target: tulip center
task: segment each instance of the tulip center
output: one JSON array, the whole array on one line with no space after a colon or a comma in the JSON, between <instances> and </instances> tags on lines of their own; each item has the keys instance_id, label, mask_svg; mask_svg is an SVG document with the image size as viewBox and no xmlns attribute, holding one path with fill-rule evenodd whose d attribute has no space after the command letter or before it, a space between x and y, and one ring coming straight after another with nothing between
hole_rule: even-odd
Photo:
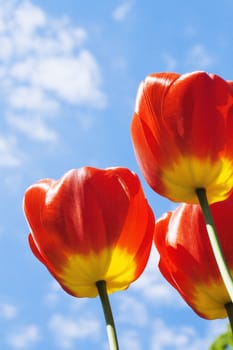
<instances>
[{"instance_id":1,"label":"tulip center","mask_svg":"<svg viewBox=\"0 0 233 350\"><path fill-rule=\"evenodd\" d=\"M91 252L85 255L77 254L70 256L62 270L59 274L59 279L64 287L69 290L75 295L79 297L94 297L98 295L98 292L96 286L96 282L101 280L106 281L107 290L108 294L117 291L126 289L132 281L133 282L136 278L136 273L137 267L133 255L129 253L123 248L116 247L114 248L106 248L98 252Z\"/></svg>"},{"instance_id":2,"label":"tulip center","mask_svg":"<svg viewBox=\"0 0 233 350\"><path fill-rule=\"evenodd\" d=\"M163 168L162 182L163 182L168 198L177 202L199 203L195 190L198 188L205 188L207 195L209 204L226 199L233 187L233 166L232 161L226 158L220 157L214 161L207 159L203 159L195 157L181 157L171 165Z\"/></svg>"},{"instance_id":3,"label":"tulip center","mask_svg":"<svg viewBox=\"0 0 233 350\"><path fill-rule=\"evenodd\" d=\"M202 284L197 284L195 287L194 298L191 303L193 305L194 309L198 311L204 318L211 319L224 318L228 315L225 308L225 304L229 303L230 301L228 294L221 280L217 280L210 283Z\"/></svg>"}]
</instances>

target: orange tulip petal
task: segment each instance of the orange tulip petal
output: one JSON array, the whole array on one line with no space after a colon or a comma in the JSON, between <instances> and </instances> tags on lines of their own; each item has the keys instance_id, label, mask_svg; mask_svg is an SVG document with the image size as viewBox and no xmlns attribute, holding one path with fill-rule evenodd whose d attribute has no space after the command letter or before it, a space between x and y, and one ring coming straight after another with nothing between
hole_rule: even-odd
<instances>
[{"instance_id":1,"label":"orange tulip petal","mask_svg":"<svg viewBox=\"0 0 233 350\"><path fill-rule=\"evenodd\" d=\"M95 283L100 279L106 280L108 293L127 288L144 270L151 248L155 221L154 216L145 198L141 185L137 176L126 168L111 168L103 170L89 167L69 171L59 181L49 180L43 180L32 186L26 191L24 201L24 210L31 229L29 237L29 244L34 254L48 269L66 291L73 295L82 297L86 296L91 297L98 295Z\"/></svg>"},{"instance_id":2,"label":"orange tulip petal","mask_svg":"<svg viewBox=\"0 0 233 350\"><path fill-rule=\"evenodd\" d=\"M206 189L209 202L213 203L227 198L233 187L233 91L232 84L215 75L210 75L204 72L195 72L188 74L180 75L173 73L159 73L148 76L139 88L136 100L136 105L131 128L132 139L137 160L144 176L149 185L157 192L175 201L184 201L190 203L199 203L196 197L195 188L202 187Z\"/></svg>"},{"instance_id":3,"label":"orange tulip petal","mask_svg":"<svg viewBox=\"0 0 233 350\"><path fill-rule=\"evenodd\" d=\"M211 248L202 213L199 205L183 204L174 211L167 214L156 222L155 243L160 255L159 267L161 272L168 281L181 295L184 299L193 309L197 313L201 316L208 319L222 318L226 317L226 312L224 304L231 302L221 277ZM232 239L232 232L233 223L232 218L233 194L226 200L212 205L211 209L218 232L221 245L227 262L230 269L233 274Z\"/></svg>"}]
</instances>

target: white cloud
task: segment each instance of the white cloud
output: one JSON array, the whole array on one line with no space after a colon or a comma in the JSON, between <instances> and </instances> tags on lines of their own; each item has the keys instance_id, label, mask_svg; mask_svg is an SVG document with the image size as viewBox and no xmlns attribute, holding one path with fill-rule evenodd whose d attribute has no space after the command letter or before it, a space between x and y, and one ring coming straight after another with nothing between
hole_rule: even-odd
<instances>
[{"instance_id":1,"label":"white cloud","mask_svg":"<svg viewBox=\"0 0 233 350\"><path fill-rule=\"evenodd\" d=\"M87 310L88 306L89 303L87 298L70 298L64 291L56 280L51 280L51 281L48 286L48 290L45 296L44 297L44 302L47 306L52 307L58 307L60 303L64 303L66 298L68 297L68 302L66 306L68 312L74 315L78 314L83 311Z\"/></svg>"},{"instance_id":2,"label":"white cloud","mask_svg":"<svg viewBox=\"0 0 233 350\"><path fill-rule=\"evenodd\" d=\"M63 104L83 106L88 108L104 108L106 104L106 97L102 90L102 78L99 65L93 53L85 47L87 33L84 28L72 25L68 17L56 18L50 16L38 6L27 0L18 1L10 0L6 2L1 1L0 16L0 79L1 100L5 107L2 111L2 115L6 118L9 127L24 133L28 137L41 141L54 141L57 137L57 132L48 120L51 115L55 116L61 111Z\"/></svg>"},{"instance_id":3,"label":"white cloud","mask_svg":"<svg viewBox=\"0 0 233 350\"><path fill-rule=\"evenodd\" d=\"M190 349L189 346L190 342L190 338L195 339L196 334L194 330L191 328L186 327L178 329L173 327L169 327L161 320L156 320L154 323L154 333L153 331L154 336L152 340L152 350L175 349Z\"/></svg>"},{"instance_id":4,"label":"white cloud","mask_svg":"<svg viewBox=\"0 0 233 350\"><path fill-rule=\"evenodd\" d=\"M142 300L146 301L148 299L149 303L153 302L153 306L162 307L165 305L176 305L176 307L180 307L184 305L184 303L181 298L178 294L174 289L174 288L167 283L161 274L158 268L158 254L153 247L151 255L146 268L142 275L130 288L136 292L140 292L140 296Z\"/></svg>"},{"instance_id":5,"label":"white cloud","mask_svg":"<svg viewBox=\"0 0 233 350\"><path fill-rule=\"evenodd\" d=\"M113 16L114 20L118 21L122 21L125 20L126 17L131 9L132 5L132 1L129 0L124 2L117 7L115 9L113 12Z\"/></svg>"},{"instance_id":6,"label":"white cloud","mask_svg":"<svg viewBox=\"0 0 233 350\"><path fill-rule=\"evenodd\" d=\"M11 320L15 318L17 315L18 311L15 305L8 303L1 303L0 306L0 316L7 320Z\"/></svg>"},{"instance_id":7,"label":"white cloud","mask_svg":"<svg viewBox=\"0 0 233 350\"><path fill-rule=\"evenodd\" d=\"M8 100L9 104L11 105L12 109L18 110L22 110L35 111L42 113L55 113L58 109L58 104L56 100L47 97L45 92L42 88L31 85L30 87L21 85L22 86L13 86L9 95Z\"/></svg>"},{"instance_id":8,"label":"white cloud","mask_svg":"<svg viewBox=\"0 0 233 350\"><path fill-rule=\"evenodd\" d=\"M0 226L0 238L4 235L5 231L3 227Z\"/></svg>"},{"instance_id":9,"label":"white cloud","mask_svg":"<svg viewBox=\"0 0 233 350\"><path fill-rule=\"evenodd\" d=\"M185 61L187 65L197 67L199 69L208 69L214 62L214 57L209 53L204 45L200 44L195 44L187 53Z\"/></svg>"},{"instance_id":10,"label":"white cloud","mask_svg":"<svg viewBox=\"0 0 233 350\"><path fill-rule=\"evenodd\" d=\"M27 1L23 2L21 6L16 9L15 14L15 23L13 23L23 30L26 33L31 33L35 31L38 27L42 27L46 24L46 19L44 14L42 10L31 3Z\"/></svg>"},{"instance_id":11,"label":"white cloud","mask_svg":"<svg viewBox=\"0 0 233 350\"><path fill-rule=\"evenodd\" d=\"M15 137L7 136L1 136L0 134L0 167L4 168L7 167L16 167L21 165L22 157L21 153L18 149L18 143L16 138Z\"/></svg>"},{"instance_id":12,"label":"white cloud","mask_svg":"<svg viewBox=\"0 0 233 350\"><path fill-rule=\"evenodd\" d=\"M140 339L139 335L136 331L132 331L128 330L130 331L126 331L121 334L121 339L120 337L119 342L120 344L122 349L138 350L142 350L142 348L140 344Z\"/></svg>"},{"instance_id":13,"label":"white cloud","mask_svg":"<svg viewBox=\"0 0 233 350\"><path fill-rule=\"evenodd\" d=\"M116 318L117 318L117 322L119 322L130 325L139 326L143 326L147 323L148 319L148 315L147 311L146 306L142 301L135 297L125 293L119 293L118 299L118 308Z\"/></svg>"},{"instance_id":14,"label":"white cloud","mask_svg":"<svg viewBox=\"0 0 233 350\"><path fill-rule=\"evenodd\" d=\"M219 320L207 321L208 322L208 326L206 331L205 333L205 337L206 347L208 350L210 346L215 339L221 334L226 332L227 328L228 320L220 319Z\"/></svg>"},{"instance_id":15,"label":"white cloud","mask_svg":"<svg viewBox=\"0 0 233 350\"><path fill-rule=\"evenodd\" d=\"M197 27L192 25L192 24L189 23L184 29L183 33L184 37L186 37L190 39L192 39L196 37L197 37L198 33L199 35L198 31L199 32Z\"/></svg>"},{"instance_id":16,"label":"white cloud","mask_svg":"<svg viewBox=\"0 0 233 350\"><path fill-rule=\"evenodd\" d=\"M9 75L19 83L23 84L27 84L27 90L32 89L40 92L40 97L48 91L51 94L57 99L61 99L68 103L77 104L90 105L94 107L104 107L105 103L105 98L103 94L99 89L101 78L97 63L93 55L87 50L81 50L78 54L71 56L61 56L52 55L41 58L37 57L26 59L22 62L17 62L11 66ZM16 108L15 103L12 107ZM13 101L9 98L9 102ZM54 104L54 100L50 103ZM28 95L30 97L30 90Z\"/></svg>"},{"instance_id":17,"label":"white cloud","mask_svg":"<svg viewBox=\"0 0 233 350\"><path fill-rule=\"evenodd\" d=\"M163 54L163 60L165 65L165 69L168 71L175 71L175 70L177 66L177 60L171 55L167 53Z\"/></svg>"},{"instance_id":18,"label":"white cloud","mask_svg":"<svg viewBox=\"0 0 233 350\"><path fill-rule=\"evenodd\" d=\"M198 43L189 48L184 54L182 58L177 59L173 54L169 53L165 53L162 55L162 59L164 63L165 67L165 70L171 71L175 71L180 65L179 63L181 59L182 61L184 66L188 67L189 70L207 70L211 68L216 61L216 57L210 53L204 45Z\"/></svg>"},{"instance_id":19,"label":"white cloud","mask_svg":"<svg viewBox=\"0 0 233 350\"><path fill-rule=\"evenodd\" d=\"M31 348L34 344L38 342L40 338L40 334L39 330L37 326L33 324L25 326L15 329L14 333L8 334L7 338L7 342L12 348L17 349L22 349Z\"/></svg>"},{"instance_id":20,"label":"white cloud","mask_svg":"<svg viewBox=\"0 0 233 350\"><path fill-rule=\"evenodd\" d=\"M93 128L94 127L97 120L97 118L93 115L86 112L85 114L81 113L78 113L76 117L76 119L78 122L80 127L83 131L87 131Z\"/></svg>"},{"instance_id":21,"label":"white cloud","mask_svg":"<svg viewBox=\"0 0 233 350\"><path fill-rule=\"evenodd\" d=\"M56 281L52 280L49 286L49 290L44 299L45 303L50 306L56 306L59 302L61 298L61 292L63 295L63 292L60 286Z\"/></svg>"},{"instance_id":22,"label":"white cloud","mask_svg":"<svg viewBox=\"0 0 233 350\"><path fill-rule=\"evenodd\" d=\"M223 321L205 321L209 322L205 334L201 336L197 332L192 326L174 325L169 325L165 324L163 320L157 318L154 322L152 326L152 334L151 345L150 350L184 350L188 349L191 350L204 349L208 349L210 345L217 335L226 330ZM216 322L217 327L213 326L213 322ZM218 329L216 333L216 328Z\"/></svg>"},{"instance_id":23,"label":"white cloud","mask_svg":"<svg viewBox=\"0 0 233 350\"><path fill-rule=\"evenodd\" d=\"M60 314L54 314L51 318L49 322L49 328L53 333L57 341L57 344L62 348L68 349L72 348L76 339L91 338L94 340L97 339L100 333L100 324L98 320L85 317L80 318L78 320L70 317L64 316Z\"/></svg>"},{"instance_id":24,"label":"white cloud","mask_svg":"<svg viewBox=\"0 0 233 350\"><path fill-rule=\"evenodd\" d=\"M10 114L7 116L7 120L9 124L10 125L28 137L35 140L44 141L52 141L57 140L58 136L55 130L54 130L48 126L48 121L40 115L34 115L32 119L30 115L26 114L22 115L18 114Z\"/></svg>"},{"instance_id":25,"label":"white cloud","mask_svg":"<svg viewBox=\"0 0 233 350\"><path fill-rule=\"evenodd\" d=\"M12 48L8 51L15 55L19 58L29 54L43 55L51 53L51 50L55 54L68 54L83 44L87 36L86 31L80 27L73 27L70 23L69 19L60 18L58 19L50 17L39 7L33 4L28 0L24 0L20 2L9 0L7 3L2 1L1 3L0 20L0 34L7 44L6 47ZM6 58L10 56L7 54Z\"/></svg>"}]
</instances>

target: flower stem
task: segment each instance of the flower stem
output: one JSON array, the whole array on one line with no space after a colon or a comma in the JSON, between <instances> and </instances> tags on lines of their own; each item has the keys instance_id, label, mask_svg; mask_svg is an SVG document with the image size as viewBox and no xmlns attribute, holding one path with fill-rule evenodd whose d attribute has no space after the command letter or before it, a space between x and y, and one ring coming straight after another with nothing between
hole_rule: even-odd
<instances>
[{"instance_id":1,"label":"flower stem","mask_svg":"<svg viewBox=\"0 0 233 350\"><path fill-rule=\"evenodd\" d=\"M102 280L96 282L97 289L100 297L103 310L105 318L107 331L109 343L110 350L119 350L118 342L117 337L116 330L112 313L111 307L108 296L106 285L106 281Z\"/></svg>"},{"instance_id":2,"label":"flower stem","mask_svg":"<svg viewBox=\"0 0 233 350\"><path fill-rule=\"evenodd\" d=\"M214 222L212 216L208 202L205 188L197 188L196 193L203 213L209 238L215 258L222 278L230 298L233 303L233 280L225 259L223 253L219 240Z\"/></svg>"},{"instance_id":3,"label":"flower stem","mask_svg":"<svg viewBox=\"0 0 233 350\"><path fill-rule=\"evenodd\" d=\"M229 319L232 332L233 334L233 303L231 302L225 304L225 308L227 312L228 318Z\"/></svg>"}]
</instances>

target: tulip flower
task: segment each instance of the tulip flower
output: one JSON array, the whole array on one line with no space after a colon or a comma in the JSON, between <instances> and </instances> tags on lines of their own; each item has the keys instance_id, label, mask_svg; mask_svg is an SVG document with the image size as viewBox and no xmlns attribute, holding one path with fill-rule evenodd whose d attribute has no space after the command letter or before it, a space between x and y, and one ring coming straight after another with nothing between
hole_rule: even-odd
<instances>
[{"instance_id":1,"label":"tulip flower","mask_svg":"<svg viewBox=\"0 0 233 350\"><path fill-rule=\"evenodd\" d=\"M181 75L174 73L161 73L149 75L140 85L136 100L136 105L131 127L132 139L136 157L144 177L154 191L176 202L197 203L196 189L205 188L209 204L226 199L231 193L233 185L233 82L226 81L218 76L199 71Z\"/></svg>"},{"instance_id":2,"label":"tulip flower","mask_svg":"<svg viewBox=\"0 0 233 350\"><path fill-rule=\"evenodd\" d=\"M99 294L103 308L106 323L110 349L119 350L115 326L110 304L108 294L116 291L125 289L141 275L147 262L152 244L155 222L153 213L146 200L137 175L125 168L116 168L100 169L89 167L69 171L59 180L45 179L38 182L27 189L24 199L24 211L31 230L29 241L32 250L35 255L47 268L68 294L78 297L94 297Z\"/></svg>"},{"instance_id":3,"label":"tulip flower","mask_svg":"<svg viewBox=\"0 0 233 350\"><path fill-rule=\"evenodd\" d=\"M38 182L27 189L24 199L24 210L31 232L29 236L30 246L35 256L46 266L49 271L66 291L75 297L95 297L98 293L96 282L105 281L108 294L120 290L126 289L130 283L137 279L143 271L149 255L153 238L154 222L154 217L145 197L137 175L125 168L109 168L104 170L88 167L69 171L59 180L46 179Z\"/></svg>"},{"instance_id":4,"label":"tulip flower","mask_svg":"<svg viewBox=\"0 0 233 350\"><path fill-rule=\"evenodd\" d=\"M161 219L157 220L154 239L160 256L159 265L160 271L170 284L174 287L197 314L206 319L212 319L223 318L227 316L227 306L232 304L231 299L228 293L222 278L211 247L201 209L199 205L191 204L181 204L175 211L167 213ZM222 202L212 204L210 207L211 212L214 219L223 253L231 273L233 273L233 218L232 214L233 204L233 194L228 199Z\"/></svg>"}]
</instances>

